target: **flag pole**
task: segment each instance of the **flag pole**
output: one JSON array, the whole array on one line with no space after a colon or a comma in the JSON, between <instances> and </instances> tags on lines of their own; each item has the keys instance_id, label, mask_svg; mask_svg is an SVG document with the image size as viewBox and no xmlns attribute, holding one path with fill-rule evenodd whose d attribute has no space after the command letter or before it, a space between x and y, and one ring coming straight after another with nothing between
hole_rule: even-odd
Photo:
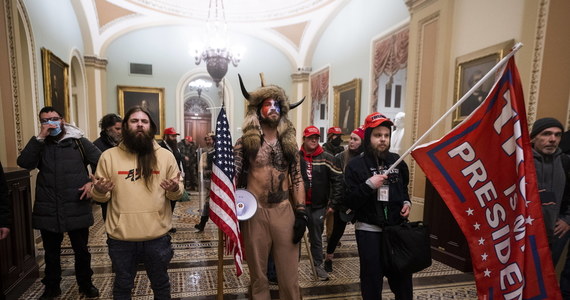
<instances>
[{"instance_id":1,"label":"flag pole","mask_svg":"<svg viewBox=\"0 0 570 300\"><path fill-rule=\"evenodd\" d=\"M223 300L223 275L224 241L224 237L223 239L224 234L222 230L218 227L218 253L217 276L217 280L218 284L217 289L217 295L216 300ZM224 107L224 95L225 79L222 79L222 98L221 109L225 108Z\"/></svg>"},{"instance_id":2,"label":"flag pole","mask_svg":"<svg viewBox=\"0 0 570 300\"><path fill-rule=\"evenodd\" d=\"M470 89L438 120L419 138L416 141L392 166L387 170L385 174L389 174L406 156L410 154L425 137L431 133L431 131L458 107L475 91L488 79L495 74L496 71L507 63L508 61L523 45L520 41L514 45L510 53L508 54L502 59L484 76Z\"/></svg>"}]
</instances>

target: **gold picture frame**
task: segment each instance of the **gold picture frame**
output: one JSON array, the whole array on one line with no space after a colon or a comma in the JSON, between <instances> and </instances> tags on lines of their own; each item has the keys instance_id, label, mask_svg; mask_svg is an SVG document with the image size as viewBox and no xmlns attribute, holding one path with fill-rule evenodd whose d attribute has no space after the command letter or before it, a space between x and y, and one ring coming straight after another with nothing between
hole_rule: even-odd
<instances>
[{"instance_id":1,"label":"gold picture frame","mask_svg":"<svg viewBox=\"0 0 570 300\"><path fill-rule=\"evenodd\" d=\"M360 126L359 114L360 110L361 91L362 79L356 78L341 85L333 86L334 96L334 105L333 126L337 126L340 127L343 133L343 140L347 142L352 131Z\"/></svg>"},{"instance_id":2,"label":"gold picture frame","mask_svg":"<svg viewBox=\"0 0 570 300\"><path fill-rule=\"evenodd\" d=\"M41 47L44 95L44 102L45 106L51 106L64 115L63 117L68 121L70 120L70 113L69 94L68 89L69 85L68 81L69 67L65 62L55 55L49 50Z\"/></svg>"},{"instance_id":3,"label":"gold picture frame","mask_svg":"<svg viewBox=\"0 0 570 300\"><path fill-rule=\"evenodd\" d=\"M514 45L514 40L510 40L461 56L456 59L456 69L454 89L454 104L480 79L490 70L511 50ZM476 91L454 112L453 127L464 120L486 97L494 82L494 79L489 79L481 85L479 89Z\"/></svg>"},{"instance_id":4,"label":"gold picture frame","mask_svg":"<svg viewBox=\"0 0 570 300\"><path fill-rule=\"evenodd\" d=\"M145 107L150 113L153 120L157 126L157 132L154 139L161 139L165 126L164 95L164 88L146 87L122 86L117 86L118 96L118 108L120 116L124 116L126 111L127 111L132 107L137 105Z\"/></svg>"}]
</instances>

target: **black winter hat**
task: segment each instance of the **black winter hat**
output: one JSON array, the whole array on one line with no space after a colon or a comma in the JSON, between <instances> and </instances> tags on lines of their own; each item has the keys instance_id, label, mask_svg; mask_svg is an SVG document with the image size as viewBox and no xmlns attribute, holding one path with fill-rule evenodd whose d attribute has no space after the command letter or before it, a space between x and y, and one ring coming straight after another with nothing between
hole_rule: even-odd
<instances>
[{"instance_id":1,"label":"black winter hat","mask_svg":"<svg viewBox=\"0 0 570 300\"><path fill-rule=\"evenodd\" d=\"M530 132L530 137L533 138L545 129L553 127L557 127L564 131L563 125L556 119L552 118L542 118L535 121L532 127L531 134Z\"/></svg>"}]
</instances>

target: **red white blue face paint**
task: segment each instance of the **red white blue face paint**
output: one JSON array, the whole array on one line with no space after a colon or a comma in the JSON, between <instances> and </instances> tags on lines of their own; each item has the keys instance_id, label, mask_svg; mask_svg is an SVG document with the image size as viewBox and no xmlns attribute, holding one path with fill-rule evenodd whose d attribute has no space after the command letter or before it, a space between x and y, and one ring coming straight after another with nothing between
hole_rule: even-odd
<instances>
[{"instance_id":1,"label":"red white blue face paint","mask_svg":"<svg viewBox=\"0 0 570 300\"><path fill-rule=\"evenodd\" d=\"M279 102L271 98L267 98L269 99L265 99L262 103L261 112L261 116L264 118L268 118L268 117L271 113L275 113L279 115L280 115L281 108L280 107Z\"/></svg>"}]
</instances>

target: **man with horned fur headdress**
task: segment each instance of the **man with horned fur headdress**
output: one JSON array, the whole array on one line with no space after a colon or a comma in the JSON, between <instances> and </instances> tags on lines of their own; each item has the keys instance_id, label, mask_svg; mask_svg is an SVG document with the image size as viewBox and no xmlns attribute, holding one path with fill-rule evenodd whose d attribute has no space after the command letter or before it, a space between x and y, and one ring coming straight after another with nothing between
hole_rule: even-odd
<instances>
[{"instance_id":1,"label":"man with horned fur headdress","mask_svg":"<svg viewBox=\"0 0 570 300\"><path fill-rule=\"evenodd\" d=\"M295 129L287 116L289 110L300 104L304 99L295 104L290 104L283 89L274 85L265 86L262 81L262 87L250 93L246 90L240 76L241 91L249 102L243 126L243 135L236 143L234 150L235 154L236 176L238 188L245 188L256 197L258 207L254 217L240 223L245 246L246 255L251 281L251 299L270 299L269 285L266 273L269 254L272 253L277 271L280 299L301 299L298 277L298 263L299 243L304 233L307 223L307 215L305 211L305 191L300 169L300 159L295 138Z\"/></svg>"}]
</instances>

